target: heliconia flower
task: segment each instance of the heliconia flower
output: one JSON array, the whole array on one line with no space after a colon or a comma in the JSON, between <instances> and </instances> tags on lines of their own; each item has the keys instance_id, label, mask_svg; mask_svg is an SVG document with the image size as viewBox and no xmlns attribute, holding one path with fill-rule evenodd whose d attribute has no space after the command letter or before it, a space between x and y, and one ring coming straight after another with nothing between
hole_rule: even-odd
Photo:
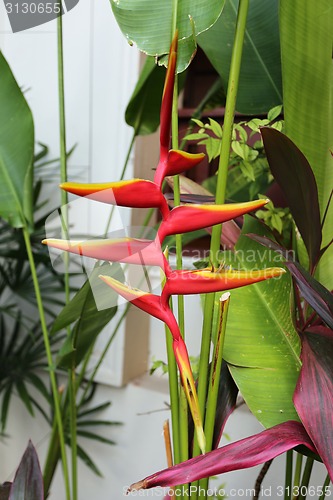
<instances>
[{"instance_id":1,"label":"heliconia flower","mask_svg":"<svg viewBox=\"0 0 333 500\"><path fill-rule=\"evenodd\" d=\"M189 204L175 207L170 212L168 217L162 221L158 230L158 238L161 244L167 235L184 233L216 225L258 209L262 207L270 201L266 199L248 202L218 205L205 205Z\"/></svg>"},{"instance_id":2,"label":"heliconia flower","mask_svg":"<svg viewBox=\"0 0 333 500\"><path fill-rule=\"evenodd\" d=\"M175 150L171 149L168 154L165 160L159 162L154 178L154 181L160 188L165 177L177 175L188 170L192 168L201 162L206 155L203 153L198 153L194 154L179 150Z\"/></svg>"},{"instance_id":3,"label":"heliconia flower","mask_svg":"<svg viewBox=\"0 0 333 500\"><path fill-rule=\"evenodd\" d=\"M172 113L172 109L174 86L177 59L178 37L178 31L177 29L170 46L168 64L162 98L160 114L160 162L166 161L168 155L170 142L170 137Z\"/></svg>"},{"instance_id":4,"label":"heliconia flower","mask_svg":"<svg viewBox=\"0 0 333 500\"><path fill-rule=\"evenodd\" d=\"M287 421L265 430L260 433L221 447L204 455L198 456L169 468L155 473L141 481L134 484L130 487L129 492L140 489L146 489L156 487L162 487L179 485L231 471L244 469L264 463L299 445L304 445L312 451L316 453L316 449L302 424L296 421Z\"/></svg>"},{"instance_id":5,"label":"heliconia flower","mask_svg":"<svg viewBox=\"0 0 333 500\"><path fill-rule=\"evenodd\" d=\"M205 440L202 422L196 389L186 346L180 332L178 324L168 304L162 305L161 301L161 297L153 294L136 289L132 289L109 276L99 276L102 280L126 300L130 301L140 309L161 320L168 326L173 338L173 349L183 385L194 423L199 445L203 453L205 452Z\"/></svg>"},{"instance_id":6,"label":"heliconia flower","mask_svg":"<svg viewBox=\"0 0 333 500\"><path fill-rule=\"evenodd\" d=\"M206 156L202 153L194 154L188 153L178 150L169 150L170 145L171 127L172 108L174 88L175 77L177 58L178 36L178 31L176 31L170 47L167 72L165 82L162 99L160 117L160 154L159 161L154 178L154 181L160 189L165 177L179 174L197 165Z\"/></svg>"},{"instance_id":7,"label":"heliconia flower","mask_svg":"<svg viewBox=\"0 0 333 500\"><path fill-rule=\"evenodd\" d=\"M159 208L163 218L167 217L169 213L169 209L166 201L161 191L155 183L151 181L142 179L133 179L115 182L103 183L87 183L89 184L66 182L59 186L66 191L74 194L94 200L114 205L133 208Z\"/></svg>"},{"instance_id":8,"label":"heliconia flower","mask_svg":"<svg viewBox=\"0 0 333 500\"><path fill-rule=\"evenodd\" d=\"M125 237L124 238L112 239L73 241L58 239L46 239L41 242L50 247L76 254L105 261L116 262L146 266L158 266L162 268L166 275L170 274L171 270L169 265L159 245L157 245L155 241Z\"/></svg>"},{"instance_id":9,"label":"heliconia flower","mask_svg":"<svg viewBox=\"0 0 333 500\"><path fill-rule=\"evenodd\" d=\"M170 296L174 294L178 294L182 295L204 293L218 292L256 283L272 278L276 278L287 272L282 268L275 267L257 270L240 271L226 268L216 271L210 268L198 270L175 270L169 275L162 292L162 300L163 304L168 303Z\"/></svg>"}]
</instances>

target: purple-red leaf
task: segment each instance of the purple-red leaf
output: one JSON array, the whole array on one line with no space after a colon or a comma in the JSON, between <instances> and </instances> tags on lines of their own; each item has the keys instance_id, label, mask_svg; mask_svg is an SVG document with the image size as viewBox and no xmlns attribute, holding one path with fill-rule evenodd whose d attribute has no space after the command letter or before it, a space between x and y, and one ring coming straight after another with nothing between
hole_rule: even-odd
<instances>
[{"instance_id":1,"label":"purple-red leaf","mask_svg":"<svg viewBox=\"0 0 333 500\"><path fill-rule=\"evenodd\" d=\"M249 237L267 247L281 254L286 260L285 264L294 278L298 286L303 297L311 306L329 327L333 329L333 294L314 278L303 268L296 262L290 259L289 252L273 241L268 238L253 234L248 234Z\"/></svg>"},{"instance_id":2,"label":"purple-red leaf","mask_svg":"<svg viewBox=\"0 0 333 500\"><path fill-rule=\"evenodd\" d=\"M23 456L19 466L16 472L14 480L11 487L9 500L20 500L24 497L24 500L44 500L44 494L43 479L36 451L30 440L29 443Z\"/></svg>"},{"instance_id":3,"label":"purple-red leaf","mask_svg":"<svg viewBox=\"0 0 333 500\"><path fill-rule=\"evenodd\" d=\"M293 399L295 407L306 430L315 445L320 456L326 466L331 479L333 481L333 441L332 437L333 419L333 331L328 329L318 328L313 327L302 335L302 350L301 354L302 366Z\"/></svg>"},{"instance_id":4,"label":"purple-red leaf","mask_svg":"<svg viewBox=\"0 0 333 500\"><path fill-rule=\"evenodd\" d=\"M224 427L228 418L235 408L238 393L238 389L230 373L227 363L223 360L220 376L218 396L217 405L215 415L214 433L213 442L213 449L217 448L221 439Z\"/></svg>"},{"instance_id":5,"label":"purple-red leaf","mask_svg":"<svg viewBox=\"0 0 333 500\"><path fill-rule=\"evenodd\" d=\"M289 138L274 128L262 127L261 132L268 161L273 175L284 194L307 249L312 267L317 263L320 253L320 249L322 237L317 185L315 178L310 165L305 156Z\"/></svg>"},{"instance_id":6,"label":"purple-red leaf","mask_svg":"<svg viewBox=\"0 0 333 500\"><path fill-rule=\"evenodd\" d=\"M311 440L305 430L301 423L294 421L289 421L277 425L258 434L227 445L204 455L199 456L182 463L156 473L131 486L130 491L155 487L160 486L173 486L190 482L206 477L208 477L227 472L252 467L263 463L301 444L305 445L312 451L316 451Z\"/></svg>"}]
</instances>

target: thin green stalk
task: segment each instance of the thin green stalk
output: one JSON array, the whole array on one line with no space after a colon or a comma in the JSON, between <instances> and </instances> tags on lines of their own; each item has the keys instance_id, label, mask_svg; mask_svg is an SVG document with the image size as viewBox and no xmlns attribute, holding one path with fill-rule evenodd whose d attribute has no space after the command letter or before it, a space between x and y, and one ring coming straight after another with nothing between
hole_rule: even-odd
<instances>
[{"instance_id":1,"label":"thin green stalk","mask_svg":"<svg viewBox=\"0 0 333 500\"><path fill-rule=\"evenodd\" d=\"M217 178L216 199L216 204L223 204L225 197L229 159L233 127L236 101L239 79L243 47L249 3L249 0L240 0L239 4L230 69L226 102L225 113ZM204 314L199 370L198 397L201 414L204 419L208 376L211 334L214 304L215 299L213 294L206 294ZM213 227L212 232L210 254L213 265L218 266L218 254L220 246L222 228L221 224ZM196 456L201 452L195 437L193 455Z\"/></svg>"},{"instance_id":2,"label":"thin green stalk","mask_svg":"<svg viewBox=\"0 0 333 500\"><path fill-rule=\"evenodd\" d=\"M81 396L78 406L81 406L87 393L89 390L93 382L97 372L101 365L120 327L130 307L131 303L127 303L123 312L119 319L109 340L103 350L93 370L85 388ZM84 376L84 372L81 375L82 379Z\"/></svg>"},{"instance_id":3,"label":"thin green stalk","mask_svg":"<svg viewBox=\"0 0 333 500\"><path fill-rule=\"evenodd\" d=\"M319 499L320 500L325 500L327 492L328 493L330 494L329 486L330 484L330 478L328 474L327 475L324 482L323 487L323 491Z\"/></svg>"},{"instance_id":4,"label":"thin green stalk","mask_svg":"<svg viewBox=\"0 0 333 500\"><path fill-rule=\"evenodd\" d=\"M286 459L285 480L285 491L284 500L291 500L292 488L292 481L293 461L293 450L289 450L286 454Z\"/></svg>"},{"instance_id":5,"label":"thin green stalk","mask_svg":"<svg viewBox=\"0 0 333 500\"><path fill-rule=\"evenodd\" d=\"M130 157L134 144L137 134L136 130L134 130L132 138L128 149L123 167L119 180L123 180L126 172ZM113 206L110 211L109 217L106 226L105 230L104 237L106 237L109 230L113 215L115 208L115 206Z\"/></svg>"},{"instance_id":6,"label":"thin green stalk","mask_svg":"<svg viewBox=\"0 0 333 500\"><path fill-rule=\"evenodd\" d=\"M306 463L304 468L302 480L300 488L300 491L299 500L303 500L306 499L307 495L308 487L311 475L314 462L314 459L310 457L307 457Z\"/></svg>"},{"instance_id":7,"label":"thin green stalk","mask_svg":"<svg viewBox=\"0 0 333 500\"><path fill-rule=\"evenodd\" d=\"M27 228L25 227L22 229L29 262L36 298L40 320L49 372L51 386L53 397L56 422L57 422L61 453L62 462L66 495L66 499L70 500L70 487L68 470L63 426L60 402L58 390L55 373L55 366L53 362L48 332L45 315L37 274L30 238Z\"/></svg>"},{"instance_id":8,"label":"thin green stalk","mask_svg":"<svg viewBox=\"0 0 333 500\"><path fill-rule=\"evenodd\" d=\"M301 453L297 453L296 460L294 478L293 487L292 491L296 491L296 493L298 488L299 488L301 477L302 468L303 456ZM295 495L293 494L292 500L297 500L298 494Z\"/></svg>"},{"instance_id":9,"label":"thin green stalk","mask_svg":"<svg viewBox=\"0 0 333 500\"><path fill-rule=\"evenodd\" d=\"M165 325L166 339L166 344L168 368L168 376L169 388L171 411L172 434L173 452L173 459L175 465L181 462L180 454L180 437L179 414L179 395L177 366L172 346L173 342L173 339L169 329Z\"/></svg>"},{"instance_id":10,"label":"thin green stalk","mask_svg":"<svg viewBox=\"0 0 333 500\"><path fill-rule=\"evenodd\" d=\"M67 181L67 166L66 143L65 101L64 78L63 40L62 20L62 16L57 17L57 34L58 56L58 84L59 106L60 142L60 177L62 183ZM70 429L71 451L72 473L72 492L73 500L77 500L78 495L77 488L78 481L77 474L77 426L76 401L75 362L68 372L68 385L70 409ZM61 202L64 220L65 236L68 240L68 199L67 192L61 190ZM64 281L65 289L66 304L70 302L69 265L69 257L67 252L64 257L65 271ZM68 335L70 335L70 328L68 328ZM76 346L73 343L73 348Z\"/></svg>"},{"instance_id":11,"label":"thin green stalk","mask_svg":"<svg viewBox=\"0 0 333 500\"><path fill-rule=\"evenodd\" d=\"M180 439L180 456L182 462L189 458L188 422L188 408L187 399L183 388L181 385L179 396L179 417ZM173 149L178 149L178 80L176 74L175 81L173 99L172 126L172 145ZM184 302L184 298L182 295L178 295L177 299L178 303L178 322L181 334L184 339L185 333L185 323ZM177 269L182 269L182 236L178 233L175 238L176 244L176 265ZM175 206L180 205L180 190L179 177L178 175L174 177L174 202ZM187 487L185 484L183 488L184 495L186 495Z\"/></svg>"},{"instance_id":12,"label":"thin green stalk","mask_svg":"<svg viewBox=\"0 0 333 500\"><path fill-rule=\"evenodd\" d=\"M206 445L207 449L211 450L213 445L213 440L215 424L215 417L218 397L220 376L221 372L223 357L223 350L225 335L227 321L227 317L230 299L230 293L226 293L221 296L219 307L219 315L217 336L215 341L210 373L207 400L207 408L204 429L206 440ZM205 478L199 481L199 486L203 491L207 491L209 482L209 478Z\"/></svg>"},{"instance_id":13,"label":"thin green stalk","mask_svg":"<svg viewBox=\"0 0 333 500\"><path fill-rule=\"evenodd\" d=\"M45 498L47 498L52 480L55 473L56 469L60 456L60 451L59 436L57 424L56 420L54 420L53 424L51 437L49 441L49 445L44 467L43 476L44 488L44 492Z\"/></svg>"}]
</instances>

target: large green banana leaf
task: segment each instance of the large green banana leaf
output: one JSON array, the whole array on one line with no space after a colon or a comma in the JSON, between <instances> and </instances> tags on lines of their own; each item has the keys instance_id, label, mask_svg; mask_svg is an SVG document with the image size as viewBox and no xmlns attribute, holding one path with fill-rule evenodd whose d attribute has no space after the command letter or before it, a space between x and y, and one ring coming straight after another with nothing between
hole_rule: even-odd
<instances>
[{"instance_id":1,"label":"large green banana leaf","mask_svg":"<svg viewBox=\"0 0 333 500\"><path fill-rule=\"evenodd\" d=\"M168 53L171 41L172 31L172 14L173 0L158 1L154 0L110 0L114 15L121 30L130 43L135 43L141 51L153 56L162 56ZM189 64L196 49L195 37L200 33L206 30L215 23L221 13L225 0L187 0L178 1L177 27L179 32L178 62L177 67L178 72L183 71Z\"/></svg>"},{"instance_id":2,"label":"large green banana leaf","mask_svg":"<svg viewBox=\"0 0 333 500\"><path fill-rule=\"evenodd\" d=\"M282 103L282 92L278 12L278 0L256 0L250 2L243 52L240 79L237 100L237 111L248 114L265 113L274 106ZM221 16L212 28L198 36L198 44L202 48L221 77L225 90L227 87L238 6L238 0L227 0Z\"/></svg>"},{"instance_id":3,"label":"large green banana leaf","mask_svg":"<svg viewBox=\"0 0 333 500\"><path fill-rule=\"evenodd\" d=\"M231 298L228 316L224 353L224 357L228 363L233 377L251 411L266 428L291 419L298 419L292 400L301 365L300 358L300 341L293 324L291 313L292 288L290 275L286 274L278 279L273 279L231 291ZM245 236L247 233L265 234L262 224L247 216L241 236L236 246L236 256L233 265L245 269L262 268L281 265L275 252L270 251Z\"/></svg>"},{"instance_id":4,"label":"large green banana leaf","mask_svg":"<svg viewBox=\"0 0 333 500\"><path fill-rule=\"evenodd\" d=\"M311 0L280 0L280 26L285 124L285 132L296 144L308 159L316 178L321 212L323 216L333 185L333 159L332 155L333 137L333 75L332 68L333 20L333 9L332 0L319 0L315 2ZM333 247L326 254L320 264L318 271L318 279L329 289L333 289ZM323 245L327 244L332 239L333 225L333 204L331 204L323 231Z\"/></svg>"},{"instance_id":5,"label":"large green banana leaf","mask_svg":"<svg viewBox=\"0 0 333 500\"><path fill-rule=\"evenodd\" d=\"M32 224L33 176L34 128L32 115L28 105L2 53L0 52L0 175L0 216L7 221L14 227L24 227L27 221Z\"/></svg>"}]
</instances>

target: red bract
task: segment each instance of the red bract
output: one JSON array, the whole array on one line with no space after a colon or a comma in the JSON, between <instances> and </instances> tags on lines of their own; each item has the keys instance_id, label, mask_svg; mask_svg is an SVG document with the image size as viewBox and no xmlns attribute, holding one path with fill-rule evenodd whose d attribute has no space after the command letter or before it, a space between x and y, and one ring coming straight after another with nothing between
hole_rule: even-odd
<instances>
[{"instance_id":1,"label":"red bract","mask_svg":"<svg viewBox=\"0 0 333 500\"><path fill-rule=\"evenodd\" d=\"M141 291L137 289L132 289L108 276L100 276L101 279L125 299L132 302L136 307L163 321L169 328L173 338L173 350L189 405L196 430L199 446L203 453L205 452L205 440L197 395L187 349L180 332L178 324L168 304L163 305L159 296Z\"/></svg>"},{"instance_id":2,"label":"red bract","mask_svg":"<svg viewBox=\"0 0 333 500\"><path fill-rule=\"evenodd\" d=\"M105 183L87 184L66 182L60 185L61 188L68 192L94 200L114 205L135 208L158 208L165 219L170 211L162 193L156 184L151 181L140 179L133 179L124 181Z\"/></svg>"},{"instance_id":3,"label":"red bract","mask_svg":"<svg viewBox=\"0 0 333 500\"><path fill-rule=\"evenodd\" d=\"M172 209L167 217L161 224L158 231L158 238L161 243L167 235L184 233L201 229L222 223L263 207L269 200L258 200L244 203L216 205L203 205L191 204L179 206Z\"/></svg>"},{"instance_id":4,"label":"red bract","mask_svg":"<svg viewBox=\"0 0 333 500\"><path fill-rule=\"evenodd\" d=\"M215 271L209 268L198 270L187 271L181 270L175 270L169 276L163 289L162 296L164 302L168 302L171 295L184 295L189 294L217 292L227 290L260 282L267 279L279 277L286 272L283 268L269 268L261 270L241 271L230 269L224 269Z\"/></svg>"},{"instance_id":5,"label":"red bract","mask_svg":"<svg viewBox=\"0 0 333 500\"><path fill-rule=\"evenodd\" d=\"M125 237L126 238L97 240L69 241L58 239L45 239L42 243L46 244L50 247L99 260L104 260L112 262L118 262L146 266L157 266L162 268L166 275L172 273L169 265L160 247L155 241Z\"/></svg>"}]
</instances>

